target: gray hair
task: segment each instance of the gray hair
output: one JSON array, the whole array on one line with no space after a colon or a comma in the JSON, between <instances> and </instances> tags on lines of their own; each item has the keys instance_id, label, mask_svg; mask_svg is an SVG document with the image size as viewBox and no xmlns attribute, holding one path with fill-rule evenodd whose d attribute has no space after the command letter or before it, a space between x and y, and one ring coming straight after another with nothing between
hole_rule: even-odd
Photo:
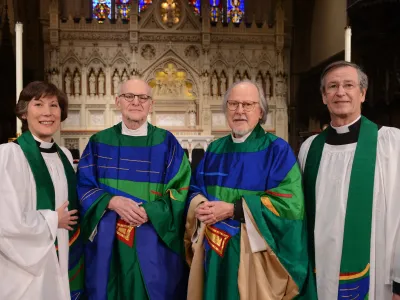
<instances>
[{"instance_id":1,"label":"gray hair","mask_svg":"<svg viewBox=\"0 0 400 300\"><path fill-rule=\"evenodd\" d=\"M227 101L229 97L231 92L236 86L244 83L248 83L253 85L257 88L260 106L261 109L263 114L262 117L259 122L261 124L265 124L267 120L268 110L268 104L266 99L264 96L264 92L262 87L257 83L253 81L249 80L245 80L234 83L230 88L229 86L229 88L224 95L223 104L222 108L224 113L226 114L227 108Z\"/></svg>"},{"instance_id":2,"label":"gray hair","mask_svg":"<svg viewBox=\"0 0 400 300\"><path fill-rule=\"evenodd\" d=\"M361 67L356 64L350 62L344 61L337 61L328 65L323 71L321 75L320 84L320 88L321 94L325 94L325 78L326 76L329 72L338 68L345 67L351 67L357 70L358 77L360 89L362 91L366 91L368 88L368 77Z\"/></svg>"},{"instance_id":3,"label":"gray hair","mask_svg":"<svg viewBox=\"0 0 400 300\"><path fill-rule=\"evenodd\" d=\"M118 95L121 95L122 91L122 88L125 83L129 81L137 80L138 81L142 81L147 84L148 92L148 97L149 95L152 99L153 93L153 89L146 81L142 79L134 78L135 79L130 79L124 82L120 82L118 90Z\"/></svg>"}]
</instances>

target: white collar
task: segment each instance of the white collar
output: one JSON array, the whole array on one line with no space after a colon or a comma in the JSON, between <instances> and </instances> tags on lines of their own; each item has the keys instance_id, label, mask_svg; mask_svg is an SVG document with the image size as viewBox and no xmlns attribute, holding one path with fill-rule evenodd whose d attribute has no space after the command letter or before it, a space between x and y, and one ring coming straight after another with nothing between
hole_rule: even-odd
<instances>
[{"instance_id":1,"label":"white collar","mask_svg":"<svg viewBox=\"0 0 400 300\"><path fill-rule=\"evenodd\" d=\"M334 127L332 124L332 121L331 124L330 124L333 129L339 134L347 133L351 131L350 130L349 127L357 122L361 117L361 114L358 118L349 124L343 125L344 126Z\"/></svg>"},{"instance_id":2,"label":"white collar","mask_svg":"<svg viewBox=\"0 0 400 300\"><path fill-rule=\"evenodd\" d=\"M124 122L122 120L122 133L123 135L134 136L147 136L148 124L148 122L147 121L142 124L139 128L135 129L130 129L126 126Z\"/></svg>"},{"instance_id":3,"label":"white collar","mask_svg":"<svg viewBox=\"0 0 400 300\"><path fill-rule=\"evenodd\" d=\"M34 135L32 133L33 138L38 142L40 143L39 147L45 149L49 149L53 146L54 142L47 142L43 141Z\"/></svg>"},{"instance_id":4,"label":"white collar","mask_svg":"<svg viewBox=\"0 0 400 300\"><path fill-rule=\"evenodd\" d=\"M245 135L241 137L237 138L234 137L233 133L231 133L232 139L233 142L236 143L241 143L245 142L245 141L249 136L252 132L253 130L251 131Z\"/></svg>"}]
</instances>

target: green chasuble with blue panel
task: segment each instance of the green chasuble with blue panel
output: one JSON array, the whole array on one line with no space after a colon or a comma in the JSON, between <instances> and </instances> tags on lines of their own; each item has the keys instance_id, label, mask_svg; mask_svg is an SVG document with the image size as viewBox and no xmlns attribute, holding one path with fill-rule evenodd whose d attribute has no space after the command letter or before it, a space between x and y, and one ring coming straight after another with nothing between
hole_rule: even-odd
<instances>
[{"instance_id":1,"label":"green chasuble with blue panel","mask_svg":"<svg viewBox=\"0 0 400 300\"><path fill-rule=\"evenodd\" d=\"M304 204L301 174L296 158L288 144L283 140L270 133L266 133L258 124L244 143L234 143L231 134L211 143L192 178L189 194L189 202L201 194L210 201L224 201L230 203L241 201L252 217L258 232L268 246L268 255L277 257L279 267L285 270L285 281L282 294L273 299L289 299L307 292L308 296L301 299L315 299L315 286L306 283L311 276L308 259ZM251 298L255 300L266 298L260 294L249 296L252 283L239 282L238 277L239 269L242 263L241 244L243 226L249 226L246 220L244 225L234 218L224 220L210 226L206 226L204 237L204 278L203 299L211 300L226 299L230 300ZM247 284L245 296L239 287ZM291 289L287 288L290 280L293 284ZM276 284L269 281L270 285Z\"/></svg>"},{"instance_id":2,"label":"green chasuble with blue panel","mask_svg":"<svg viewBox=\"0 0 400 300\"><path fill-rule=\"evenodd\" d=\"M92 136L83 154L78 167L78 193L81 207L82 221L81 229L83 237L86 241L85 250L85 290L89 299L104 300L143 300L147 299L168 300L186 299L187 276L188 272L183 256L183 229L184 211L190 179L190 165L183 150L174 136L167 131L148 124L148 136L129 136L121 134L121 122L113 127L98 133ZM143 206L150 221L138 227L131 226L119 218L115 212L106 209L112 196L124 196Z\"/></svg>"}]
</instances>

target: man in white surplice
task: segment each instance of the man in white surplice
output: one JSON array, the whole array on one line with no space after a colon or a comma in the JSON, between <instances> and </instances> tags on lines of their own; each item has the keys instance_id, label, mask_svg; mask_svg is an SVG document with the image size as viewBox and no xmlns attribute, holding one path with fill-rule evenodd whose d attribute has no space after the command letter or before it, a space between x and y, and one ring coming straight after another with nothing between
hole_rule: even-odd
<instances>
[{"instance_id":1,"label":"man in white surplice","mask_svg":"<svg viewBox=\"0 0 400 300\"><path fill-rule=\"evenodd\" d=\"M316 274L318 299L323 300L346 299L358 299L381 300L400 299L400 235L399 231L400 211L400 129L378 126L361 116L361 105L365 100L368 83L367 75L356 65L348 62L340 61L331 64L323 72L321 78L321 90L323 101L330 113L331 125L320 134L306 140L300 149L299 161L304 174L305 200L307 208L310 241L310 259L315 259L314 269Z\"/></svg>"}]
</instances>

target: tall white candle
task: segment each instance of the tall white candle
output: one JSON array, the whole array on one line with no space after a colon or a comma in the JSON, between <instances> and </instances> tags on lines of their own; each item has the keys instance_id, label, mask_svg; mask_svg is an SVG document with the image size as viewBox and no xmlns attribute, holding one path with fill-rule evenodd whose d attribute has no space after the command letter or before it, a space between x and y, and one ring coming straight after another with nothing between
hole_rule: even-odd
<instances>
[{"instance_id":1,"label":"tall white candle","mask_svg":"<svg viewBox=\"0 0 400 300\"><path fill-rule=\"evenodd\" d=\"M351 27L349 26L345 28L345 61L351 62Z\"/></svg>"},{"instance_id":2,"label":"tall white candle","mask_svg":"<svg viewBox=\"0 0 400 300\"><path fill-rule=\"evenodd\" d=\"M23 24L18 22L17 22L15 26L16 46L16 98L18 102L19 95L23 88L23 54L22 56L23 46L22 38L23 32ZM17 117L17 135L18 137L21 133L21 129L22 123Z\"/></svg>"}]
</instances>

